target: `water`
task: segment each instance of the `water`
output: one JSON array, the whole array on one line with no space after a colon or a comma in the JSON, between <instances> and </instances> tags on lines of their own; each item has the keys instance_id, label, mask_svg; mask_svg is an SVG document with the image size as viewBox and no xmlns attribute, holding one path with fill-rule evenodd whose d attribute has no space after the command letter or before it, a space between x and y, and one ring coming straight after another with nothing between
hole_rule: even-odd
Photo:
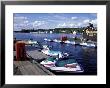
<instances>
[{"instance_id":1,"label":"water","mask_svg":"<svg viewBox=\"0 0 110 88\"><path fill-rule=\"evenodd\" d=\"M40 42L42 44L46 44L52 47L50 48L53 50L55 50L68 53L72 56L74 56L79 64L81 64L82 68L83 66L84 71L85 72L81 74L81 75L97 75L97 49L93 48L89 48L80 46L77 45L77 46L69 44L63 44L52 42L50 42L44 41L44 38L54 39L59 38L64 35L65 35L70 38L74 37L76 35L70 34L39 34L23 33L14 33L14 37L16 37L18 39L27 40L31 38L34 40L36 40ZM54 72L55 74L60 75L73 75L73 73L69 74L71 73L58 73ZM79 34L78 36L77 34L77 37L81 37L83 36ZM27 50L31 50L36 48L30 48ZM80 74L75 74L76 75L80 75Z\"/></svg>"}]
</instances>

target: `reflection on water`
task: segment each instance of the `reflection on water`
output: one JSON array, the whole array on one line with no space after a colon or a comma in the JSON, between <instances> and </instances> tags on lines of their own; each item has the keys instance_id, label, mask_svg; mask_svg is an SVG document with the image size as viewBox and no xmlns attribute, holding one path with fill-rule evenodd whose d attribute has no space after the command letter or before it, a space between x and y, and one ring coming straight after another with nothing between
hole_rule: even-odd
<instances>
[{"instance_id":1,"label":"reflection on water","mask_svg":"<svg viewBox=\"0 0 110 88\"><path fill-rule=\"evenodd\" d=\"M26 34L22 33L17 33L19 34L14 34L14 36L18 39L27 40L31 38L33 38L33 40L37 40L38 41L42 44L46 44L49 45L52 50L55 50L68 53L72 56L74 56L84 69L84 73L81 74L88 75L96 75L97 73L97 49L93 48L89 48L76 45L67 44L63 44L52 42L50 42L44 41L45 36L47 38L55 39L56 38L60 38L61 35L57 34L47 35L49 34L32 34L24 33ZM68 76L68 73L55 73L54 71L55 74L62 75L64 74L65 75L67 74ZM28 50L32 50L36 48L34 47L28 47ZM74 35L71 35L65 34L70 37L74 37ZM78 35L78 37L81 37L81 35ZM71 75L70 72L69 74Z\"/></svg>"}]
</instances>

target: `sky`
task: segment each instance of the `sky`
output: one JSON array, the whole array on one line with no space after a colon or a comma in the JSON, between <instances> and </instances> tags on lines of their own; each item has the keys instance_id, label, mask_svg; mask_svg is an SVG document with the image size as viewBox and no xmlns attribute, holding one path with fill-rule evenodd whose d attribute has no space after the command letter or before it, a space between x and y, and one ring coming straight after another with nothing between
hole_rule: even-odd
<instances>
[{"instance_id":1,"label":"sky","mask_svg":"<svg viewBox=\"0 0 110 88\"><path fill-rule=\"evenodd\" d=\"M83 27L88 26L89 23L92 23L96 28L97 26L97 14L95 13L15 13L13 14L14 26L14 30L18 31L22 29L33 29L31 28L38 29L47 29L62 28L72 28Z\"/></svg>"}]
</instances>

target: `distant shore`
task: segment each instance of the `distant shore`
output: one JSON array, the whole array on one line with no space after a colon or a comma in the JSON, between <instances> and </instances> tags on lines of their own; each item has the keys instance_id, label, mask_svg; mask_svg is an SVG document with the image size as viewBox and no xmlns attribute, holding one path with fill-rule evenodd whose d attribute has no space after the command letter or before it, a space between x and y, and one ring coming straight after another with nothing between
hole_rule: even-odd
<instances>
[{"instance_id":1,"label":"distant shore","mask_svg":"<svg viewBox=\"0 0 110 88\"><path fill-rule=\"evenodd\" d=\"M17 33L17 32L22 33L30 33L32 32L35 33L33 32L38 33L74 33L74 32L78 33L82 33L84 28L57 28L53 29L22 29L19 31L13 31Z\"/></svg>"}]
</instances>

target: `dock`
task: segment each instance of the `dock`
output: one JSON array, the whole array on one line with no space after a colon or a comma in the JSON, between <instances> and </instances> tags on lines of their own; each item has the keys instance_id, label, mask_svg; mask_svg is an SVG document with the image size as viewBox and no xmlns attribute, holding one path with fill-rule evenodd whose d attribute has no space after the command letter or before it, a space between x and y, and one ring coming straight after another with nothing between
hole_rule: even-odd
<instances>
[{"instance_id":1,"label":"dock","mask_svg":"<svg viewBox=\"0 0 110 88\"><path fill-rule=\"evenodd\" d=\"M36 62L24 61L14 61L13 65L14 63L14 75L55 75L37 62L35 61Z\"/></svg>"},{"instance_id":2,"label":"dock","mask_svg":"<svg viewBox=\"0 0 110 88\"><path fill-rule=\"evenodd\" d=\"M30 58L35 60L36 61L41 61L49 57L49 56L37 50L34 50L30 51L26 51L27 56Z\"/></svg>"},{"instance_id":3,"label":"dock","mask_svg":"<svg viewBox=\"0 0 110 88\"><path fill-rule=\"evenodd\" d=\"M41 61L49 57L50 56L46 55L38 50L32 50L30 51L26 51L26 54L28 59L25 61L18 61L14 60L13 63L13 65L14 69L13 67L14 71L13 69L14 73L13 71L14 75L54 75L52 72L47 69L42 65L39 63ZM16 58L16 51L13 52L14 58Z\"/></svg>"},{"instance_id":4,"label":"dock","mask_svg":"<svg viewBox=\"0 0 110 88\"><path fill-rule=\"evenodd\" d=\"M19 56L19 59L15 59L18 57L15 57L20 54L18 54L16 55L16 50L13 51L13 53L14 59L12 60L14 60L13 63L13 74L16 75L54 75L54 73L53 73L46 68L38 62L42 62L40 61L44 60L49 57L49 56L41 52L41 48L40 50L34 47L29 47L35 49L33 50L27 50L26 48L26 59L24 56L21 60ZM24 41L19 41L19 43L23 43L22 42L24 43ZM19 48L24 49L23 47L18 47L19 49L21 49Z\"/></svg>"}]
</instances>

